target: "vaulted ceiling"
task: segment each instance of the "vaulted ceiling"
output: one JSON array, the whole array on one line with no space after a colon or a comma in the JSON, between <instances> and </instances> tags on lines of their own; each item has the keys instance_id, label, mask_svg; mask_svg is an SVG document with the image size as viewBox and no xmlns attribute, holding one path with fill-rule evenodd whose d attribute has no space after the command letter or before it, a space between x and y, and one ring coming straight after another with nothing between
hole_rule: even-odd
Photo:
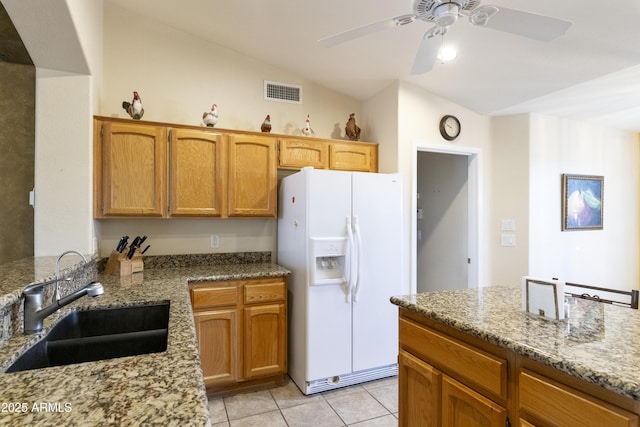
<instances>
[{"instance_id":1,"label":"vaulted ceiling","mask_svg":"<svg viewBox=\"0 0 640 427\"><path fill-rule=\"evenodd\" d=\"M250 56L294 71L323 85L360 99L366 99L396 79L406 81L482 114L495 114L531 111L563 116L581 120L596 120L613 127L640 130L640 53L640 2L636 0L608 0L604 2L577 0L484 0L481 5L494 5L523 10L571 21L572 25L567 33L551 42L541 42L516 35L474 26L460 18L447 32L443 40L458 47L458 58L451 62L435 65L432 71L421 75L411 75L410 71L422 36L433 24L421 21L372 34L330 48L320 47L317 40L359 26L412 12L413 0L331 0L315 1L281 0L264 1L184 0L177 2L170 0L105 0Z\"/></svg>"},{"instance_id":2,"label":"vaulted ceiling","mask_svg":"<svg viewBox=\"0 0 640 427\"><path fill-rule=\"evenodd\" d=\"M542 42L511 34L474 26L461 17L444 36L444 42L457 46L459 58L447 63L437 63L430 72L412 76L411 69L422 36L433 24L421 21L372 34L329 48L318 45L319 39L362 25L413 12L413 1L357 0L270 0L227 1L223 0L104 0L105 4L111 3L249 56L297 73L320 84L364 101L394 81L406 81L481 114L493 115L526 112L537 112L582 120L592 120L612 127L640 131L640 0L611 0L600 2L577 0L483 0L482 5L496 5L550 16L573 22L567 33L550 42ZM0 44L0 54L7 50Z\"/></svg>"}]
</instances>

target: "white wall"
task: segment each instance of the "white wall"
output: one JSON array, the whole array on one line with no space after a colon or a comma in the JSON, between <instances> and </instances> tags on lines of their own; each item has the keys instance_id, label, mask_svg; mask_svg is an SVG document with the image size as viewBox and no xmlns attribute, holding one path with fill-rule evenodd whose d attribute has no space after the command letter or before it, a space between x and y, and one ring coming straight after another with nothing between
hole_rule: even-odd
<instances>
[{"instance_id":1,"label":"white wall","mask_svg":"<svg viewBox=\"0 0 640 427\"><path fill-rule=\"evenodd\" d=\"M70 75L51 70L36 69L36 144L35 167L35 208L34 223L35 237L34 256L56 255L73 248L83 253L93 253L92 188L92 177L91 146L92 124L90 119L91 76Z\"/></svg>"},{"instance_id":2,"label":"white wall","mask_svg":"<svg viewBox=\"0 0 640 427\"><path fill-rule=\"evenodd\" d=\"M638 193L640 178L640 146L637 133L614 130L593 124L537 115L531 115L530 167L530 245L529 264L530 274L545 277L557 277L566 281L620 289L637 288L639 283L639 237L640 200ZM603 215L603 230L573 231L561 231L561 177L563 173L604 176Z\"/></svg>"},{"instance_id":3,"label":"white wall","mask_svg":"<svg viewBox=\"0 0 640 427\"><path fill-rule=\"evenodd\" d=\"M122 101L131 99L133 90L139 91L145 110L143 119L180 124L201 125L202 113L216 103L221 113L217 128L258 131L266 114L270 114L274 133L299 135L308 113L316 136L326 138L343 138L346 121L350 113L355 113L363 130L361 139L366 141L369 136L367 127L362 124L362 107L360 102L317 85L303 77L258 61L216 44L204 41L191 35L122 9L107 2L105 6L104 61L104 73L99 115L128 117L121 106ZM168 254L249 251L276 251L276 219L217 219L125 220L96 220L101 255L106 257L122 235L148 235L151 246L147 255ZM303 85L303 105L265 101L263 97L263 80ZM219 248L211 248L210 235L219 235ZM133 42L131 28L137 28Z\"/></svg>"}]
</instances>

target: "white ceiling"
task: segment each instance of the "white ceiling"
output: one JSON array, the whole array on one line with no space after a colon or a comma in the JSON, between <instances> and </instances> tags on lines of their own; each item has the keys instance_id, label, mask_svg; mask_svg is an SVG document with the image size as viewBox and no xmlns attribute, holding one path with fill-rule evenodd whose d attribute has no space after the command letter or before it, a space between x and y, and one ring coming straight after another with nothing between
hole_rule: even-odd
<instances>
[{"instance_id":1,"label":"white ceiling","mask_svg":"<svg viewBox=\"0 0 640 427\"><path fill-rule=\"evenodd\" d=\"M449 29L444 41L457 46L459 52L457 60L444 64L437 63L431 72L417 76L409 75L422 34L432 25L422 21L370 35L330 48L319 47L317 40L361 25L412 12L412 1L358 0L235 0L105 0L260 60L290 70L322 85L364 101L395 80L406 81L481 114L502 114L524 112L537 112L582 120L596 120L606 126L640 131L640 0L610 0L599 2L588 0L483 0L482 5L494 5L524 10L571 21L573 25L566 34L549 43L534 41L519 36L470 25L466 19L461 19Z\"/></svg>"}]
</instances>

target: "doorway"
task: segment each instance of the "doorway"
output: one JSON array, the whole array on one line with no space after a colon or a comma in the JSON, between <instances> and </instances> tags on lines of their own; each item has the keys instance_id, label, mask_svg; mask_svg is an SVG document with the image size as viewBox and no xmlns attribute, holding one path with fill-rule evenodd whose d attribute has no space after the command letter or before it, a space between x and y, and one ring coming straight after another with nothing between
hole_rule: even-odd
<instances>
[{"instance_id":1,"label":"doorway","mask_svg":"<svg viewBox=\"0 0 640 427\"><path fill-rule=\"evenodd\" d=\"M478 251L479 159L480 153L478 149L440 146L431 146L417 142L415 148L413 176L412 245L412 289L419 292L467 288L474 288L478 286Z\"/></svg>"}]
</instances>

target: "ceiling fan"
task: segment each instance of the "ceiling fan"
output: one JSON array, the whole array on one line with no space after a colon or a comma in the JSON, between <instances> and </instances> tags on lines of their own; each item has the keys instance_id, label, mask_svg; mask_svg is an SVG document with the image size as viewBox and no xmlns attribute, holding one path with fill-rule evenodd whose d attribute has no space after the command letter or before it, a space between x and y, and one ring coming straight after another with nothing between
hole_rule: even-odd
<instances>
[{"instance_id":1,"label":"ceiling fan","mask_svg":"<svg viewBox=\"0 0 640 427\"><path fill-rule=\"evenodd\" d=\"M408 25L418 20L436 23L424 35L417 53L412 69L412 74L421 74L431 70L437 57L440 46L439 36L444 36L450 26L456 23L460 16L468 17L470 23L475 26L485 27L522 36L541 41L550 41L564 34L572 24L571 22L534 13L497 6L480 6L481 0L416 0L413 13L398 16L369 24L339 33L319 40L319 44L326 47L334 46L369 34L387 29Z\"/></svg>"}]
</instances>

